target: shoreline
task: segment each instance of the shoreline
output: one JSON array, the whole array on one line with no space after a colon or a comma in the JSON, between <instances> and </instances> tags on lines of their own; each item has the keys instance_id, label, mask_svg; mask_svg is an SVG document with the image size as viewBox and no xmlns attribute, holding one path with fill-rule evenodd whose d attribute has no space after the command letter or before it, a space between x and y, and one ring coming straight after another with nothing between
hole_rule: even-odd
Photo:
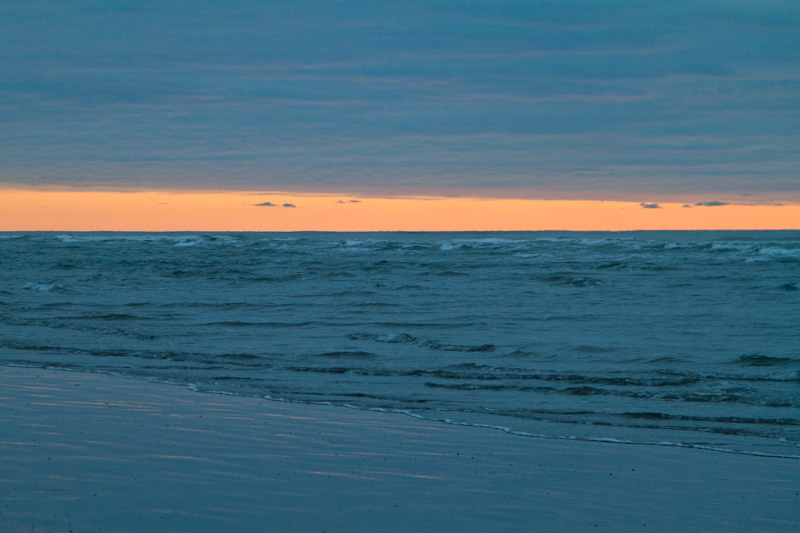
<instances>
[{"instance_id":1,"label":"shoreline","mask_svg":"<svg viewBox=\"0 0 800 533\"><path fill-rule=\"evenodd\" d=\"M402 531L465 530L512 531L567 529L746 530L781 531L800 526L800 464L797 460L715 452L698 449L521 437L494 429L437 422L394 413L195 392L184 387L104 374L66 372L48 369L0 366L0 500L0 528L11 531L237 530L242 531Z\"/></svg>"}]
</instances>

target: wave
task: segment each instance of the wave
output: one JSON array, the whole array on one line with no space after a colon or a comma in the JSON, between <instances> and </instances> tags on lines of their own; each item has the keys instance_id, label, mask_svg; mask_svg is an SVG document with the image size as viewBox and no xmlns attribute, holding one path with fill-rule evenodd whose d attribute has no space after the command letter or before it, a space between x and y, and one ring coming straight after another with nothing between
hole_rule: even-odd
<instances>
[{"instance_id":1,"label":"wave","mask_svg":"<svg viewBox=\"0 0 800 533\"><path fill-rule=\"evenodd\" d=\"M227 235L195 235L191 234L175 235L148 234L142 235L117 234L109 235L83 234L79 235L71 234L61 234L54 237L58 241L67 244L119 243L169 244L178 247L189 247L204 244L221 244L225 245L240 244L240 239Z\"/></svg>"},{"instance_id":2,"label":"wave","mask_svg":"<svg viewBox=\"0 0 800 533\"><path fill-rule=\"evenodd\" d=\"M208 353L172 350L155 350L112 348L89 348L48 344L38 344L21 341L0 339L0 348L26 352L51 353L62 357L68 355L80 355L101 358L128 359L132 360L140 359L160 361L190 363L197 366L225 364L231 364L237 366L253 366L246 363L258 360L257 367L268 368L270 366L262 362L264 354L229 352L231 353ZM62 365L78 367L82 364L74 360L57 361ZM56 364L55 360L47 364ZM184 370L190 370L187 366Z\"/></svg>"},{"instance_id":3,"label":"wave","mask_svg":"<svg viewBox=\"0 0 800 533\"><path fill-rule=\"evenodd\" d=\"M476 422L465 419L456 419L446 416L436 415L437 411L399 408L375 407L362 407L343 402L334 402L326 400L300 400L271 395L231 392L227 390L201 389L195 383L156 378L110 371L94 370L93 372L107 374L130 379L138 379L174 386L183 386L199 394L217 394L256 398L283 403L292 403L304 405L322 405L357 410L385 413L389 415L405 416L419 420L491 431L498 431L522 438L592 442L625 446L647 446L704 450L709 452L783 459L800 460L800 454L764 452L749 448L716 446L711 444L663 440L632 439L558 432L559 425L546 419L539 420L536 431L525 430L509 425ZM659 414L638 413L621 413L622 417L650 419L660 419ZM749 424L762 424L758 419L734 419L729 420L721 419L717 422ZM249 381L248 377L222 376L216 375L213 379L218 382L235 381ZM799 421L792 419L776 419L770 422L780 425L797 426ZM75 371L55 365L48 365L43 368L59 371ZM705 432L710 428L693 428L679 427L675 429ZM8 366L31 367L23 364L12 364ZM374 395L375 399L384 399L382 395ZM359 397L358 392L347 396ZM513 424L515 420L503 418ZM723 428L720 433L726 434Z\"/></svg>"},{"instance_id":4,"label":"wave","mask_svg":"<svg viewBox=\"0 0 800 533\"><path fill-rule=\"evenodd\" d=\"M63 285L56 283L50 283L28 282L23 285L23 289L32 291L37 292L41 292L45 293L50 292L65 292L66 290Z\"/></svg>"},{"instance_id":5,"label":"wave","mask_svg":"<svg viewBox=\"0 0 800 533\"><path fill-rule=\"evenodd\" d=\"M787 357L777 357L758 354L749 354L747 355L743 355L735 359L732 363L738 365L749 367L769 367L793 365L800 365L800 359Z\"/></svg>"},{"instance_id":6,"label":"wave","mask_svg":"<svg viewBox=\"0 0 800 533\"><path fill-rule=\"evenodd\" d=\"M5 246L19 246L29 239L36 242L47 241L79 246L150 245L182 248L233 247L255 253L316 255L328 251L348 257L352 254L392 255L396 257L426 255L457 256L473 254L483 257L513 258L522 262L546 262L570 254L583 263L597 263L593 268L615 270L640 267L627 261L633 256L656 258L662 257L685 258L688 253L698 262L724 261L754 263L767 262L800 263L800 238L796 232L650 232L611 234L590 234L563 232L468 233L462 237L442 239L441 234L371 233L350 234L343 238L339 234L305 233L290 236L274 234L214 234L180 233L156 234L102 233L26 234L0 233L0 241Z\"/></svg>"},{"instance_id":7,"label":"wave","mask_svg":"<svg viewBox=\"0 0 800 533\"><path fill-rule=\"evenodd\" d=\"M656 412L623 412L619 415L628 418L651 420L668 420L691 421L746 424L753 425L800 426L800 419L788 418L779 418L775 419L769 418L740 417L734 416L695 416L683 414L675 414Z\"/></svg>"},{"instance_id":8,"label":"wave","mask_svg":"<svg viewBox=\"0 0 800 533\"><path fill-rule=\"evenodd\" d=\"M555 273L539 277L540 280L554 285L578 287L589 287L607 285L606 281L594 278L584 276L576 275L573 273Z\"/></svg>"},{"instance_id":9,"label":"wave","mask_svg":"<svg viewBox=\"0 0 800 533\"><path fill-rule=\"evenodd\" d=\"M408 343L433 350L461 352L492 352L497 347L493 344L467 345L443 343L435 340L423 339L405 333L393 334L351 333L346 336L351 339L360 341L367 340L382 343L388 343L392 344L403 343Z\"/></svg>"},{"instance_id":10,"label":"wave","mask_svg":"<svg viewBox=\"0 0 800 533\"><path fill-rule=\"evenodd\" d=\"M747 260L751 262L761 262L765 261L778 262L800 262L800 249L794 248L762 247L757 250L754 257L749 257Z\"/></svg>"},{"instance_id":11,"label":"wave","mask_svg":"<svg viewBox=\"0 0 800 533\"><path fill-rule=\"evenodd\" d=\"M355 359L371 358L378 357L374 353L362 351L332 351L316 354L317 357L336 358L357 358Z\"/></svg>"}]
</instances>

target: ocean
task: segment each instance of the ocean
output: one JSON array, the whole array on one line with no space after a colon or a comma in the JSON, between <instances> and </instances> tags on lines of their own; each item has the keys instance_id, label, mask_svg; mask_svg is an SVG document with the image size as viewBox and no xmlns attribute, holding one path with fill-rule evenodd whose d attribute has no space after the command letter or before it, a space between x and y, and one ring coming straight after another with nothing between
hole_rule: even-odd
<instances>
[{"instance_id":1,"label":"ocean","mask_svg":"<svg viewBox=\"0 0 800 533\"><path fill-rule=\"evenodd\" d=\"M678 446L800 459L800 231L743 232L664 232L614 233L550 232L428 233L0 233L0 364L115 374L187 386L200 392L266 397L274 400L342 405L357 409L394 411L447 423L486 426L528 437L610 441L628 445Z\"/></svg>"}]
</instances>

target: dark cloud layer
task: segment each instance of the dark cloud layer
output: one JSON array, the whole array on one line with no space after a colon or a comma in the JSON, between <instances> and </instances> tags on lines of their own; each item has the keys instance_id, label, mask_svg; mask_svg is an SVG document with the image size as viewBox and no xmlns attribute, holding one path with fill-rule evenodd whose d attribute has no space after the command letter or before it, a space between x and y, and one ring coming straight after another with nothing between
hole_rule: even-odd
<instances>
[{"instance_id":1,"label":"dark cloud layer","mask_svg":"<svg viewBox=\"0 0 800 533\"><path fill-rule=\"evenodd\" d=\"M603 196L673 194L677 195L798 192L800 169L800 4L791 2L667 1L412 2L245 1L31 2L9 1L0 6L0 184L70 186L325 191L359 194L382 192L463 193L473 191L595 192Z\"/></svg>"}]
</instances>

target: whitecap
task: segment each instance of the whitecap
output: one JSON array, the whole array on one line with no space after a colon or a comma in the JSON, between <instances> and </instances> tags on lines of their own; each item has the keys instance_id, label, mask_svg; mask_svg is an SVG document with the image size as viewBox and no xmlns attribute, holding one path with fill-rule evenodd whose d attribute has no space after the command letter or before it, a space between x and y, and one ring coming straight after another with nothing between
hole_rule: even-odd
<instances>
[{"instance_id":1,"label":"whitecap","mask_svg":"<svg viewBox=\"0 0 800 533\"><path fill-rule=\"evenodd\" d=\"M198 237L191 236L189 237L177 238L175 244L176 247L186 247L195 246L202 243L202 239Z\"/></svg>"},{"instance_id":2,"label":"whitecap","mask_svg":"<svg viewBox=\"0 0 800 533\"><path fill-rule=\"evenodd\" d=\"M752 259L755 261L790 260L788 261L800 260L800 249L789 249L774 247L765 247L758 250L757 257Z\"/></svg>"},{"instance_id":3,"label":"whitecap","mask_svg":"<svg viewBox=\"0 0 800 533\"><path fill-rule=\"evenodd\" d=\"M30 290L38 292L50 292L54 289L58 287L58 285L54 284L38 283L34 282L30 282L25 284L23 288L27 290Z\"/></svg>"}]
</instances>

